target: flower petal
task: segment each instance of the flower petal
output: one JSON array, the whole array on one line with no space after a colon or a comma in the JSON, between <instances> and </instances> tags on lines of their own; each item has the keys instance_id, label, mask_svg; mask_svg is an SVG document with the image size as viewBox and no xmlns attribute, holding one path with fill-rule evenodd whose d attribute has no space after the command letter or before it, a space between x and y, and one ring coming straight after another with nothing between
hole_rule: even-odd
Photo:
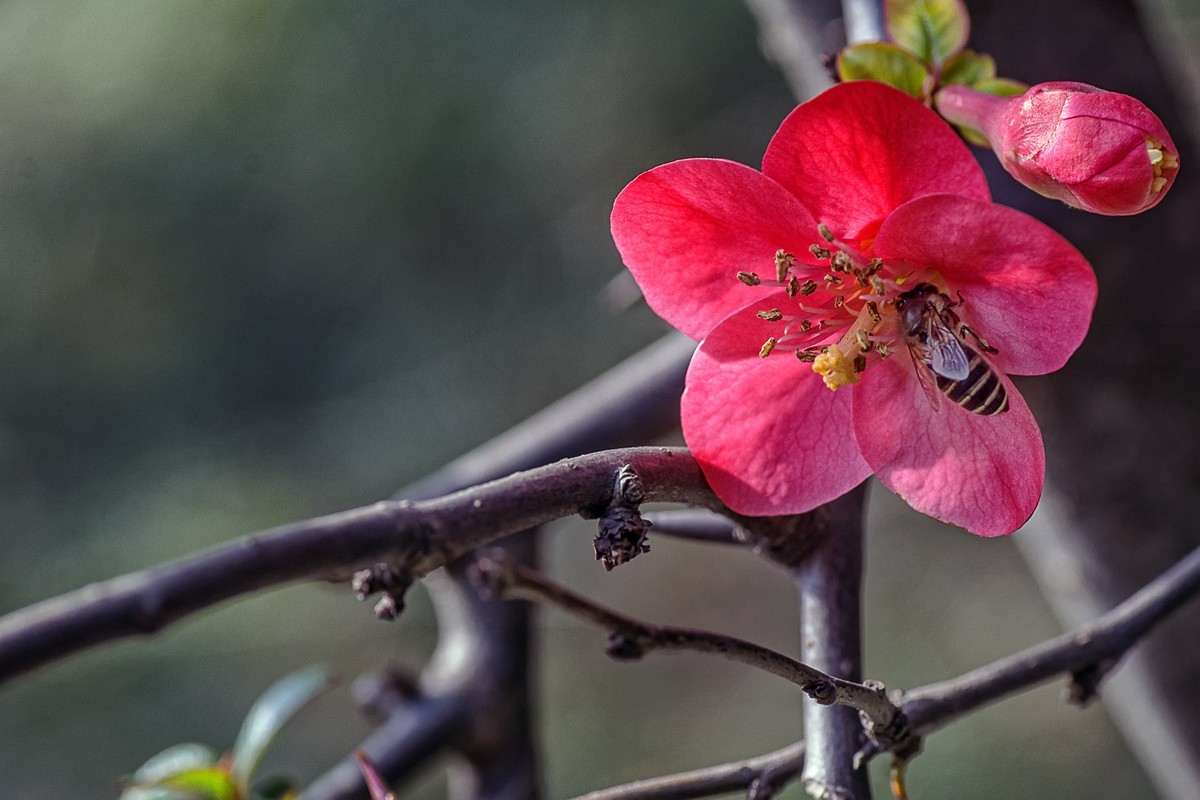
<instances>
[{"instance_id":1,"label":"flower petal","mask_svg":"<svg viewBox=\"0 0 1200 800\"><path fill-rule=\"evenodd\" d=\"M701 344L689 368L681 409L684 437L716 494L734 511L752 516L801 513L842 495L871 474L852 435L851 390L829 391L810 367L783 350L761 359L758 352L765 339L781 334L784 322L767 322L754 316L757 310L783 306L788 300L782 291L742 309L715 328Z\"/></svg>"},{"instance_id":2,"label":"flower petal","mask_svg":"<svg viewBox=\"0 0 1200 800\"><path fill-rule=\"evenodd\" d=\"M874 254L890 262L906 262L912 266L938 270L951 291L961 291L965 304L960 310L966 322L1000 351L991 360L1008 374L1042 374L1060 369L1084 339L1096 300L1097 282L1090 264L1067 240L1041 222L1013 209L958 196L942 194L920 197L902 206L886 220L875 243Z\"/></svg>"},{"instance_id":3,"label":"flower petal","mask_svg":"<svg viewBox=\"0 0 1200 800\"><path fill-rule=\"evenodd\" d=\"M765 280L775 279L774 255L780 248L794 253L802 260L808 259L808 246L819 240L814 219L787 190L750 167L725 160L689 159L660 166L643 174L630 183L616 199L611 220L613 236L621 256L639 284L651 308L679 330L696 339L703 338L717 323L755 296L771 291L770 287L749 288L735 277L739 271L756 272Z\"/></svg>"},{"instance_id":4,"label":"flower petal","mask_svg":"<svg viewBox=\"0 0 1200 800\"><path fill-rule=\"evenodd\" d=\"M909 352L902 350L880 364L868 368L856 389L854 427L863 455L886 487L899 495L916 510L984 537L1011 534L1030 517L1041 495L1045 460L1040 430L1022 397L1006 376L1001 376L1008 394L1009 410L994 416L983 416L966 411L941 398L941 412L935 414L917 380Z\"/></svg>"},{"instance_id":5,"label":"flower petal","mask_svg":"<svg viewBox=\"0 0 1200 800\"><path fill-rule=\"evenodd\" d=\"M835 86L800 106L787 117L769 145L763 160L763 172L790 190L819 222L824 222L842 239L853 244L872 237L879 223L901 204L923 194L951 192L990 201L990 194L981 168L952 128L924 105L894 88L871 81L852 81Z\"/></svg>"}]
</instances>

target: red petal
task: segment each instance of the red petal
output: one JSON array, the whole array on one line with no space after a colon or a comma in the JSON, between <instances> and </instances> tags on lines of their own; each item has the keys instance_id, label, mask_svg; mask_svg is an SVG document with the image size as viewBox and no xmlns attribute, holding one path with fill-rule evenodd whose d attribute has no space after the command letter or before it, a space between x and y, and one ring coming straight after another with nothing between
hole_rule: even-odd
<instances>
[{"instance_id":1,"label":"red petal","mask_svg":"<svg viewBox=\"0 0 1200 800\"><path fill-rule=\"evenodd\" d=\"M689 368L681 409L684 437L717 495L734 511L749 515L798 514L838 497L865 479L871 472L859 452L852 433L851 390L829 391L811 368L786 351L777 351L765 359L757 355L764 340L780 333L784 323L769 323L755 317L756 310L786 306L788 298L781 292L745 308L720 324L701 344Z\"/></svg>"},{"instance_id":2,"label":"red petal","mask_svg":"<svg viewBox=\"0 0 1200 800\"><path fill-rule=\"evenodd\" d=\"M965 321L1001 351L991 359L1008 374L1043 374L1061 368L1085 337L1096 299L1097 285L1092 267L1073 246L1053 230L1029 216L1003 206L952 195L935 195L919 198L899 208L885 222L876 241L874 254L886 260L939 271L952 293L960 290L966 303L960 310Z\"/></svg>"},{"instance_id":3,"label":"red petal","mask_svg":"<svg viewBox=\"0 0 1200 800\"><path fill-rule=\"evenodd\" d=\"M878 365L869 367L856 389L854 427L863 455L884 484L918 511L982 536L998 536L1013 532L1030 517L1041 495L1044 472L1044 452L1039 428L1020 394L1005 376L1001 376L1008 393L1009 409L1001 414L986 417L970 413L943 399L940 413L935 413L919 384L908 352L903 350Z\"/></svg>"},{"instance_id":4,"label":"red petal","mask_svg":"<svg viewBox=\"0 0 1200 800\"><path fill-rule=\"evenodd\" d=\"M640 285L651 308L678 329L697 340L705 336L717 323L754 297L773 290L747 287L736 278L738 271L757 272L764 280L775 280L774 254L781 248L807 259L809 245L818 240L815 221L793 196L782 187L750 167L724 160L692 159L670 163L644 173L628 185L616 199L612 216L612 233L621 256Z\"/></svg>"},{"instance_id":5,"label":"red petal","mask_svg":"<svg viewBox=\"0 0 1200 800\"><path fill-rule=\"evenodd\" d=\"M924 194L950 192L990 201L990 196L983 172L952 128L922 104L898 90L872 81L853 81L834 86L791 112L770 143L763 160L763 172L790 190L819 221L828 224L838 237L852 242L873 236L878 224L902 203Z\"/></svg>"}]
</instances>

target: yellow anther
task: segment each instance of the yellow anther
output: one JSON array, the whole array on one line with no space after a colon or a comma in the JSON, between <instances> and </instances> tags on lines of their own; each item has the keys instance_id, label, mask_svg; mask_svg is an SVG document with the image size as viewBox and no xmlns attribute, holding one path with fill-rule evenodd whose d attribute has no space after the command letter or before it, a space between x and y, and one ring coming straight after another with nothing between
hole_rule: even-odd
<instances>
[{"instance_id":1,"label":"yellow anther","mask_svg":"<svg viewBox=\"0 0 1200 800\"><path fill-rule=\"evenodd\" d=\"M826 386L832 390L836 390L842 386L856 384L859 380L859 376L855 369L854 361L848 358L838 346L832 346L825 349L814 361L812 367L814 371L821 375Z\"/></svg>"},{"instance_id":2,"label":"yellow anther","mask_svg":"<svg viewBox=\"0 0 1200 800\"><path fill-rule=\"evenodd\" d=\"M761 358L766 358L774 349L777 343L777 339L774 337L769 337L760 349L759 356Z\"/></svg>"}]
</instances>

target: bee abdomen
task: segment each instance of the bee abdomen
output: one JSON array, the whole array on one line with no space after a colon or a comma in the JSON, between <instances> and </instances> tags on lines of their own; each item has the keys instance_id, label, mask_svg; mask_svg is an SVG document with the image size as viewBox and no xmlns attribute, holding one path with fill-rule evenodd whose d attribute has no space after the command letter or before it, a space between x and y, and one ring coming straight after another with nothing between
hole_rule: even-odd
<instances>
[{"instance_id":1,"label":"bee abdomen","mask_svg":"<svg viewBox=\"0 0 1200 800\"><path fill-rule=\"evenodd\" d=\"M952 380L939 375L936 379L938 388L951 400L970 412L983 415L992 415L1004 412L1008 409L1007 393L997 373L977 352L964 346L969 356L967 377L960 380Z\"/></svg>"}]
</instances>

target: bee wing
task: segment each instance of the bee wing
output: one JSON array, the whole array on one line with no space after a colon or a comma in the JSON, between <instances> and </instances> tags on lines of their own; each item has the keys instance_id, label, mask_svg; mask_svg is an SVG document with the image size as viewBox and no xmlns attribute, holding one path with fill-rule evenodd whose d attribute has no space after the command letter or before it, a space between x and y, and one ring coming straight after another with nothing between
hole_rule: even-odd
<instances>
[{"instance_id":1,"label":"bee wing","mask_svg":"<svg viewBox=\"0 0 1200 800\"><path fill-rule=\"evenodd\" d=\"M924 353L916 347L909 345L909 351L918 381L925 393L935 414L941 412L941 393L937 386L935 375L927 361Z\"/></svg>"},{"instance_id":2,"label":"bee wing","mask_svg":"<svg viewBox=\"0 0 1200 800\"><path fill-rule=\"evenodd\" d=\"M930 353L929 365L934 373L950 380L957 381L967 379L969 372L969 356L957 337L946 325L932 324L929 330L928 345Z\"/></svg>"}]
</instances>

